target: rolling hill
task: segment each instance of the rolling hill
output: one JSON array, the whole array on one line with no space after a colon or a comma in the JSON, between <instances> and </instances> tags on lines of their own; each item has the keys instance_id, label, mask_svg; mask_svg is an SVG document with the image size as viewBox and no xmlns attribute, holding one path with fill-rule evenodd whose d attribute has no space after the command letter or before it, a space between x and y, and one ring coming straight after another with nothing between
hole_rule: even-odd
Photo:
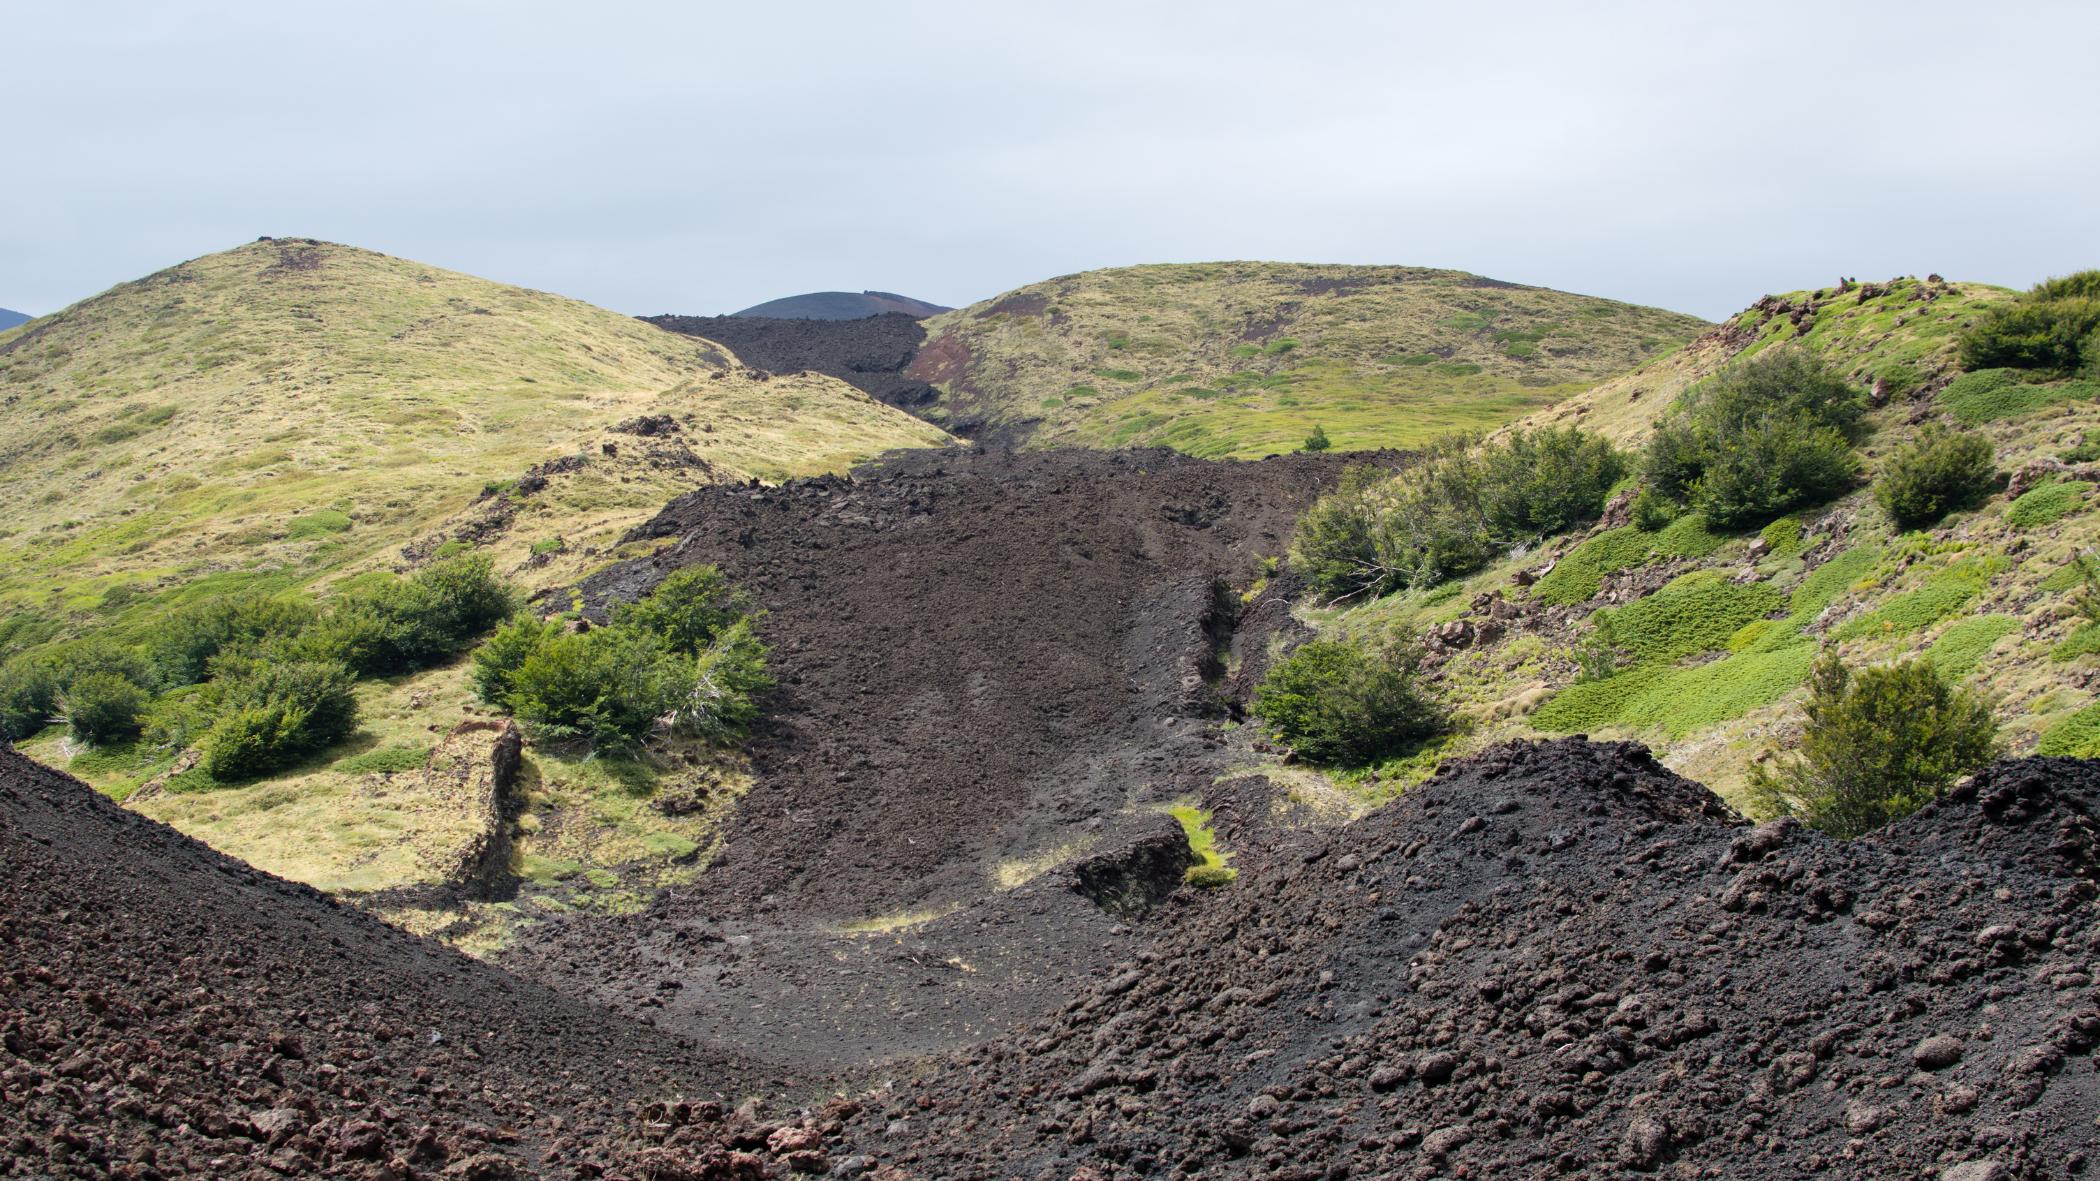
<instances>
[{"instance_id":1,"label":"rolling hill","mask_svg":"<svg viewBox=\"0 0 2100 1181\"><path fill-rule=\"evenodd\" d=\"M5 308L0 308L0 332L14 328L29 321L34 317Z\"/></svg>"},{"instance_id":2,"label":"rolling hill","mask_svg":"<svg viewBox=\"0 0 2100 1181\"><path fill-rule=\"evenodd\" d=\"M1317 424L1340 450L1406 446L1452 431L1489 429L1572 395L1691 339L1710 326L1694 317L1438 269L1225 262L1144 266L1087 272L1031 285L926 321L927 338L905 375L941 391L927 415L959 432L998 441L1097 446L1166 445L1201 457L1248 457L1297 449Z\"/></svg>"},{"instance_id":3,"label":"rolling hill","mask_svg":"<svg viewBox=\"0 0 2100 1181\"><path fill-rule=\"evenodd\" d=\"M945 307L893 293L870 290L858 293L837 291L808 293L771 300L731 314L740 317L785 319L852 320L894 312L921 318L950 310Z\"/></svg>"}]
</instances>

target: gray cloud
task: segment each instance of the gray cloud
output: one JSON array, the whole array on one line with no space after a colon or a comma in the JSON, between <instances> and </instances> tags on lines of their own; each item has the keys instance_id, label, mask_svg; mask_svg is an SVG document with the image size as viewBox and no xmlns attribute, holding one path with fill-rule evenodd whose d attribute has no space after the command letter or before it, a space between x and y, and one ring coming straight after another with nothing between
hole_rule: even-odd
<instances>
[{"instance_id":1,"label":"gray cloud","mask_svg":"<svg viewBox=\"0 0 2100 1181\"><path fill-rule=\"evenodd\" d=\"M802 5L451 3L16 6L8 12L0 97L10 115L0 190L0 304L40 313L167 264L266 234L321 236L638 312L719 312L805 289L881 287L956 304L1058 273L1133 262L1244 258L1440 265L1721 317L1769 291L1923 271L2017 285L2100 261L2100 76L2090 66L2100 9L2087 3L1972 5L1934 1L1897 4L1114 4L806 3Z\"/></svg>"}]
</instances>

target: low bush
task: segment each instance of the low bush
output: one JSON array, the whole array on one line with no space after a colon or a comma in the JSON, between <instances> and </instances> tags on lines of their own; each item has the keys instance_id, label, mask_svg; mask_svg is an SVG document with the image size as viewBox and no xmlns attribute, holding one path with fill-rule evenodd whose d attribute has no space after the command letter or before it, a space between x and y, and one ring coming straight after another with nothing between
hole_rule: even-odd
<instances>
[{"instance_id":1,"label":"low bush","mask_svg":"<svg viewBox=\"0 0 2100 1181\"><path fill-rule=\"evenodd\" d=\"M1597 518L1612 487L1627 473L1627 458L1602 436L1572 427L1513 430L1502 439L1481 449L1483 513L1491 530L1510 540L1550 536Z\"/></svg>"},{"instance_id":2,"label":"low bush","mask_svg":"<svg viewBox=\"0 0 2100 1181\"><path fill-rule=\"evenodd\" d=\"M1302 449L1308 452L1318 452L1328 450L1331 446L1331 441L1321 426L1316 424L1310 434L1303 442Z\"/></svg>"},{"instance_id":3,"label":"low bush","mask_svg":"<svg viewBox=\"0 0 2100 1181\"><path fill-rule=\"evenodd\" d=\"M39 654L17 655L0 668L0 737L12 741L24 739L42 730L58 711L60 685L53 662Z\"/></svg>"},{"instance_id":4,"label":"low bush","mask_svg":"<svg viewBox=\"0 0 2100 1181\"><path fill-rule=\"evenodd\" d=\"M157 621L146 645L147 656L163 683L170 685L194 684L206 678L211 660L225 652L241 652L271 641L290 640L313 623L318 613L306 597L245 591L179 609Z\"/></svg>"},{"instance_id":5,"label":"low bush","mask_svg":"<svg viewBox=\"0 0 2100 1181\"><path fill-rule=\"evenodd\" d=\"M341 774L357 775L381 773L398 773L418 771L427 765L431 752L430 748L400 747L381 747L339 760L330 769Z\"/></svg>"},{"instance_id":6,"label":"low bush","mask_svg":"<svg viewBox=\"0 0 2100 1181\"><path fill-rule=\"evenodd\" d=\"M2039 755L2082 758L2100 757L2100 702L2084 708L2050 726L2039 738L2036 750Z\"/></svg>"},{"instance_id":7,"label":"low bush","mask_svg":"<svg viewBox=\"0 0 2100 1181\"><path fill-rule=\"evenodd\" d=\"M2100 271L2087 271L2043 282L2014 300L1990 308L1959 342L1962 366L1972 371L2003 367L2066 375L2100 363L2093 350L2100 345Z\"/></svg>"},{"instance_id":8,"label":"low bush","mask_svg":"<svg viewBox=\"0 0 2100 1181\"><path fill-rule=\"evenodd\" d=\"M150 695L134 681L117 673L96 671L84 673L72 679L63 692L61 704L71 733L76 738L95 745L129 741L138 738L142 727L141 719Z\"/></svg>"},{"instance_id":9,"label":"low bush","mask_svg":"<svg viewBox=\"0 0 2100 1181\"><path fill-rule=\"evenodd\" d=\"M725 739L741 732L757 714L757 697L773 683L765 668L766 650L753 631L753 605L712 567L695 567L672 574L649 597L616 610L609 626L592 628L572 620L517 618L499 628L475 654L473 678L480 697L511 712L538 736L617 749L640 744L659 729Z\"/></svg>"},{"instance_id":10,"label":"low bush","mask_svg":"<svg viewBox=\"0 0 2100 1181\"><path fill-rule=\"evenodd\" d=\"M1752 767L1752 792L1763 811L1798 816L1804 823L1840 837L1856 837L1916 811L1961 776L1981 768L1997 751L1996 725L1989 704L1971 693L1950 686L1929 662L1911 661L1851 671L1831 652L1815 663L1806 711L1808 723L1795 755L1772 768Z\"/></svg>"},{"instance_id":11,"label":"low bush","mask_svg":"<svg viewBox=\"0 0 2100 1181\"><path fill-rule=\"evenodd\" d=\"M199 741L201 768L216 781L237 781L283 769L304 756L342 740L355 728L357 715L353 672L339 663L249 659L223 665L220 673L203 691L210 699L200 703L213 720Z\"/></svg>"},{"instance_id":12,"label":"low bush","mask_svg":"<svg viewBox=\"0 0 2100 1181\"><path fill-rule=\"evenodd\" d=\"M1448 728L1448 717L1418 676L1420 653L1411 636L1402 635L1379 645L1314 640L1300 647L1273 667L1256 691L1252 710L1274 737L1312 763L1359 767Z\"/></svg>"},{"instance_id":13,"label":"low bush","mask_svg":"<svg viewBox=\"0 0 2100 1181\"><path fill-rule=\"evenodd\" d=\"M1997 479L1994 450L1987 437L1975 432L1929 427L1911 442L1897 449L1884 463L1873 489L1875 498L1898 528L1913 529L1933 525L1948 513L1974 505L1991 493Z\"/></svg>"},{"instance_id":14,"label":"low bush","mask_svg":"<svg viewBox=\"0 0 2100 1181\"><path fill-rule=\"evenodd\" d=\"M464 555L437 562L411 577L345 592L329 603L326 612L285 651L293 657L341 663L362 675L388 675L409 672L438 664L461 651L516 610L515 592L492 572L490 560L483 555Z\"/></svg>"},{"instance_id":15,"label":"low bush","mask_svg":"<svg viewBox=\"0 0 2100 1181\"><path fill-rule=\"evenodd\" d=\"M1783 348L1764 351L1691 388L1651 437L1642 465L1646 486L1655 496L1699 509L1714 528L1733 530L1759 526L1794 508L1818 504L1847 490L1858 478L1858 460L1852 446L1863 429L1864 395L1804 350Z\"/></svg>"}]
</instances>

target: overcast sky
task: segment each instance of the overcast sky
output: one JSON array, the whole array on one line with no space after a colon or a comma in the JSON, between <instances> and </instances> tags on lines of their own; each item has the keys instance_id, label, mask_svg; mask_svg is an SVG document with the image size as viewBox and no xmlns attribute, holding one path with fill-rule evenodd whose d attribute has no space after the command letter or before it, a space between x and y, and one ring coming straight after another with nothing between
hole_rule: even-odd
<instances>
[{"instance_id":1,"label":"overcast sky","mask_svg":"<svg viewBox=\"0 0 2100 1181\"><path fill-rule=\"evenodd\" d=\"M39 314L169 264L266 235L323 237L639 313L719 313L800 290L880 288L955 305L1053 275L1112 264L1238 258L1443 266L1721 317L1772 291L1926 271L2015 285L2100 262L2100 4L2086 3L1294 3L573 3L0 3L0 305Z\"/></svg>"}]
</instances>

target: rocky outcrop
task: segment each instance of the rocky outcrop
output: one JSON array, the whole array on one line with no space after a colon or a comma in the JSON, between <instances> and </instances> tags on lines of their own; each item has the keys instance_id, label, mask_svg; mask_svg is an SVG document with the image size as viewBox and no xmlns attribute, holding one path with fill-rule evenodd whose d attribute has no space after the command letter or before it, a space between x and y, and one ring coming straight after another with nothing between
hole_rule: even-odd
<instances>
[{"instance_id":1,"label":"rocky outcrop","mask_svg":"<svg viewBox=\"0 0 2100 1181\"><path fill-rule=\"evenodd\" d=\"M516 802L513 795L522 754L522 733L512 720L474 718L458 723L432 753L424 773L432 793L454 799L477 823L477 832L452 854L444 873L445 885L464 897L485 898L498 894L508 880Z\"/></svg>"}]
</instances>

